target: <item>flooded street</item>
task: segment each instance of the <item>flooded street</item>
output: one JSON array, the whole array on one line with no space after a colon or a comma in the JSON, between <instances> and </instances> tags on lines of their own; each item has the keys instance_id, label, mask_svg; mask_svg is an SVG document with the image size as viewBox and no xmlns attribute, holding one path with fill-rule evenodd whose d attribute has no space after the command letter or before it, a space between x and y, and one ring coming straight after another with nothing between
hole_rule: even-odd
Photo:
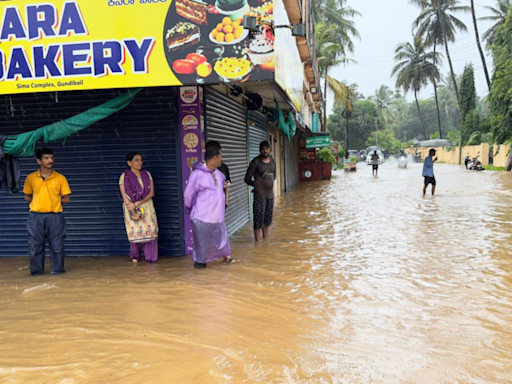
<instances>
[{"instance_id":1,"label":"flooded street","mask_svg":"<svg viewBox=\"0 0 512 384\"><path fill-rule=\"evenodd\" d=\"M142 263L135 266L126 258L91 259L66 259L66 276L29 277L28 258L0 259L0 308L0 382L9 383L353 383L512 383L512 177L511 173L471 172L454 165L436 164L435 171L438 184L436 196L422 196L421 164L414 164L402 170L393 162L380 166L378 177L371 177L371 169L360 162L357 174L336 173L332 182L301 184L277 203L270 241L254 245L251 226L247 226L232 239L233 256L242 259L241 265L214 264L206 270L193 270L191 258L161 259L155 266Z\"/></svg>"}]
</instances>

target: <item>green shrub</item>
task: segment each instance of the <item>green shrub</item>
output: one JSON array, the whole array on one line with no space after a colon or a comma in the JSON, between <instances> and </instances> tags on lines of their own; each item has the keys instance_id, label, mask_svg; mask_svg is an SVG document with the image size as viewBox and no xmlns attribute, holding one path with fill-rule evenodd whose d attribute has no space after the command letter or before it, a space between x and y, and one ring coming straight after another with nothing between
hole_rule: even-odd
<instances>
[{"instance_id":1,"label":"green shrub","mask_svg":"<svg viewBox=\"0 0 512 384\"><path fill-rule=\"evenodd\" d=\"M329 163L334 164L336 163L336 159L332 152L330 148L325 148L318 150L316 153L316 160L319 162L325 162Z\"/></svg>"},{"instance_id":2,"label":"green shrub","mask_svg":"<svg viewBox=\"0 0 512 384\"><path fill-rule=\"evenodd\" d=\"M495 171L505 171L505 167L496 167L492 165L485 165L482 167L486 170Z\"/></svg>"}]
</instances>

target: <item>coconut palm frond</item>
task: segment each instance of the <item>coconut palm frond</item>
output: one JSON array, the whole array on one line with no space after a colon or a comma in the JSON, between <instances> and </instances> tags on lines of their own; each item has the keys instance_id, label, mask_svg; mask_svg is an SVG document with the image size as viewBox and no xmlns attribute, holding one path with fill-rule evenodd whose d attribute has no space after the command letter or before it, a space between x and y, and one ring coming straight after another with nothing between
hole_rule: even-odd
<instances>
[{"instance_id":1,"label":"coconut palm frond","mask_svg":"<svg viewBox=\"0 0 512 384\"><path fill-rule=\"evenodd\" d=\"M325 75L325 80L330 90L333 92L334 96L335 103L342 104L344 108L349 111L352 111L352 103L353 93L352 89L343 82L333 78L329 75Z\"/></svg>"}]
</instances>

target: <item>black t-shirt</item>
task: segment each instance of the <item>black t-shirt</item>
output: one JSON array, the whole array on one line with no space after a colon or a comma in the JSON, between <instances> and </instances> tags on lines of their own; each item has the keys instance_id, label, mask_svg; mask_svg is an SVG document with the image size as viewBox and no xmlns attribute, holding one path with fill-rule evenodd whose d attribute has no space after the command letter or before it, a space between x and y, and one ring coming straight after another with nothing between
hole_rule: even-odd
<instances>
[{"instance_id":1,"label":"black t-shirt","mask_svg":"<svg viewBox=\"0 0 512 384\"><path fill-rule=\"evenodd\" d=\"M230 174L229 175L229 170L228 166L224 163L221 163L221 165L218 169L223 173L226 179L229 183L231 183Z\"/></svg>"},{"instance_id":2,"label":"black t-shirt","mask_svg":"<svg viewBox=\"0 0 512 384\"><path fill-rule=\"evenodd\" d=\"M273 191L274 181L276 177L276 162L271 157L269 163L264 163L260 155L251 161L245 177L245 182L254 187L254 196L257 197L267 199L273 199L274 195Z\"/></svg>"}]
</instances>

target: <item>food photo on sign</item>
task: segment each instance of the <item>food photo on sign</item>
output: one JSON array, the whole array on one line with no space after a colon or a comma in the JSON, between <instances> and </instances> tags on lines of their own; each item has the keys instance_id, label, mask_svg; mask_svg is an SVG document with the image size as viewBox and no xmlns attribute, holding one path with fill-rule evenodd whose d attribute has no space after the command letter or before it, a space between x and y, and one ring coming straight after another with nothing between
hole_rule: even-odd
<instances>
[{"instance_id":1,"label":"food photo on sign","mask_svg":"<svg viewBox=\"0 0 512 384\"><path fill-rule=\"evenodd\" d=\"M272 80L275 69L274 34L271 24L273 19L273 2L258 0L209 0L205 2L198 0L176 0L170 5L164 27L164 49L169 66L178 79L184 84L212 84L221 82L234 83L250 80ZM242 28L243 15L255 16L258 21L257 29L252 31Z\"/></svg>"}]
</instances>

